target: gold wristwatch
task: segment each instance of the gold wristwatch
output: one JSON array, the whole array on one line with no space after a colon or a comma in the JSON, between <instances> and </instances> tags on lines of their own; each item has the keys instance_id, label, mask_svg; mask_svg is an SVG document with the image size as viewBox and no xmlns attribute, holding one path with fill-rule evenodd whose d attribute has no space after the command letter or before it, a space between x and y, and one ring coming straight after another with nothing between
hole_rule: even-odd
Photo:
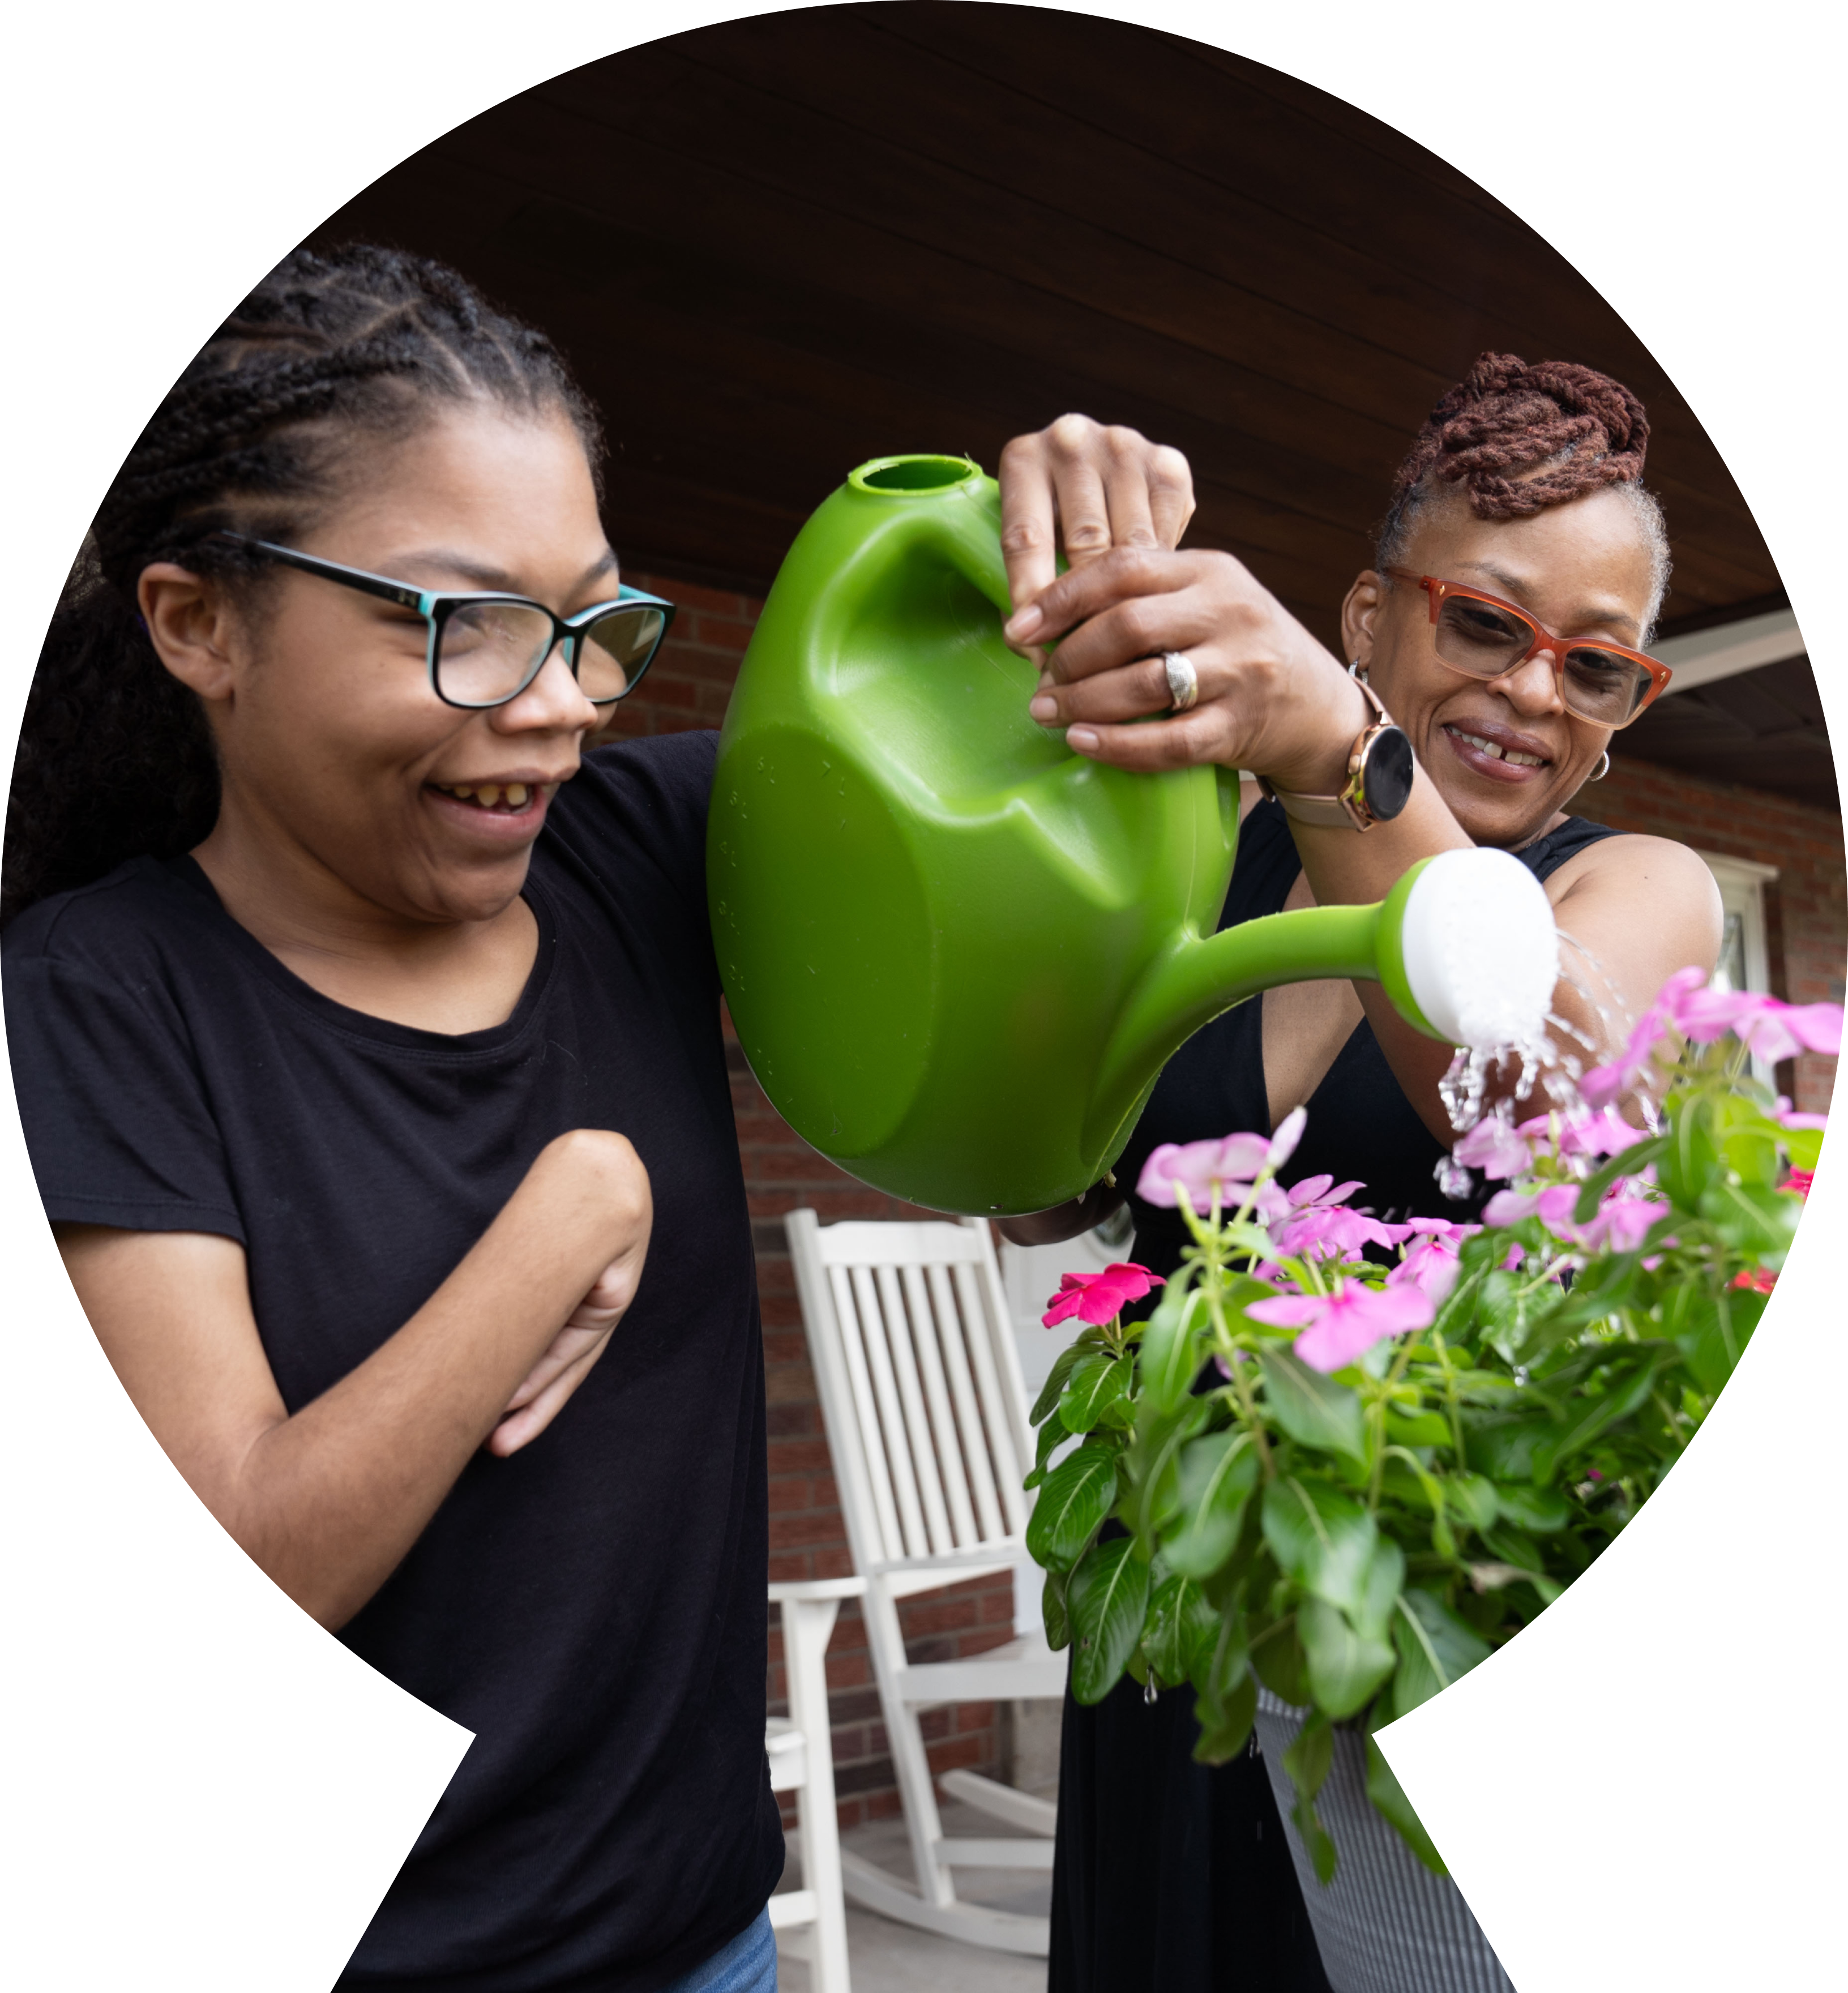
<instances>
[{"instance_id":1,"label":"gold wristwatch","mask_svg":"<svg viewBox=\"0 0 1848 1993\"><path fill-rule=\"evenodd\" d=\"M1279 791L1261 774L1255 778L1262 795L1279 803L1292 819L1317 827L1350 827L1361 832L1398 817L1410 798L1416 774L1415 757L1408 737L1395 724L1365 679L1354 678L1377 716L1355 740L1348 756L1347 782L1336 795L1312 795Z\"/></svg>"}]
</instances>

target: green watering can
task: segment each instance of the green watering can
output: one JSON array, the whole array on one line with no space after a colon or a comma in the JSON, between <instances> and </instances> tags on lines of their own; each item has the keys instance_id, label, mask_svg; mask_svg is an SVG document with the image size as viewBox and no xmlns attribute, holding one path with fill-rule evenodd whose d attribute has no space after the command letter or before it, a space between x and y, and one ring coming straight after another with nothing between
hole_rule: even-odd
<instances>
[{"instance_id":1,"label":"green watering can","mask_svg":"<svg viewBox=\"0 0 1848 1993\"><path fill-rule=\"evenodd\" d=\"M859 467L803 527L777 578L744 660L721 737L707 841L710 915L724 988L742 1047L772 1104L808 1143L863 1181L917 1205L952 1212L1018 1213L1060 1205L1100 1180L1120 1153L1165 1061L1213 1016L1267 987L1322 977L1377 979L1419 1030L1460 1044L1510 1043L1537 1028L1556 978L1556 938L1544 891L1518 862L1498 851L1449 853L1409 872L1384 904L1287 911L1215 933L1236 849L1238 780L1224 768L1136 774L1086 761L1027 716L1036 675L1000 635L1009 608L996 484L965 458L912 456L877 460Z\"/></svg>"}]
</instances>

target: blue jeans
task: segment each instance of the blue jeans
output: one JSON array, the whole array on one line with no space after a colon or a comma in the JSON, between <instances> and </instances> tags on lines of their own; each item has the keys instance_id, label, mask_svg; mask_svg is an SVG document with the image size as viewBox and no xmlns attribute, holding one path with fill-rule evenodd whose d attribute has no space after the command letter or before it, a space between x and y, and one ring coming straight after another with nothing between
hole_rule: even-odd
<instances>
[{"instance_id":1,"label":"blue jeans","mask_svg":"<svg viewBox=\"0 0 1848 1993\"><path fill-rule=\"evenodd\" d=\"M777 1957L767 1908L746 1930L699 1967L664 1990L663 1993L776 1993Z\"/></svg>"}]
</instances>

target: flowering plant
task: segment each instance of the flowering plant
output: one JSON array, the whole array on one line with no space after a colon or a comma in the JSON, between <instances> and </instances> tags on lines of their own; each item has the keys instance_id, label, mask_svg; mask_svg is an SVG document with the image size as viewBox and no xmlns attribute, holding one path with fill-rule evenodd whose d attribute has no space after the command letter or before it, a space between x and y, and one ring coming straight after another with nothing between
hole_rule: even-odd
<instances>
[{"instance_id":1,"label":"flowering plant","mask_svg":"<svg viewBox=\"0 0 1848 1993\"><path fill-rule=\"evenodd\" d=\"M1688 1445L1752 1337L1792 1237L1821 1142L1822 1117L1797 1114L1749 1074L1748 1055L1839 1050L1841 1010L1706 989L1695 971L1666 985L1617 1061L1584 1076L1582 1101L1519 1122L1507 1103L1464 1134L1453 1158L1500 1183L1477 1226L1424 1218L1389 1224L1352 1205L1358 1183L1278 1183L1304 1123L1300 1109L1270 1138L1248 1134L1156 1150L1137 1187L1143 1199L1181 1210L1194 1242L1167 1283L1132 1265L1067 1280L1047 1321L1077 1313L1089 1325L1061 1355L1031 1414L1040 1436L1028 1548L1047 1572L1044 1610L1053 1646L1071 1647L1074 1694L1096 1703L1128 1672L1147 1690L1192 1687L1204 1762L1223 1762L1245 1745L1260 1685L1309 1713L1283 1763L1297 1796L1293 1815L1324 1880L1334 1875L1336 1851L1314 1812L1338 1722L1365 1726L1371 1798L1428 1866L1443 1865L1371 1736L1461 1676L1544 1609L1634 1516ZM1146 1324L1111 1311L1160 1286L1162 1297ZM1630 1098L1649 1125L1635 1126L1614 1106Z\"/></svg>"}]
</instances>

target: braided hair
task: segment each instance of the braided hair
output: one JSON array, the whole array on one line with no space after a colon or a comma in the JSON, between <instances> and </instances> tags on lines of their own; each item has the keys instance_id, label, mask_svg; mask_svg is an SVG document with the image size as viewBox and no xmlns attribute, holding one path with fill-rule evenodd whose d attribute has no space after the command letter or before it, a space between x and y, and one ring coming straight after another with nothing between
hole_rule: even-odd
<instances>
[{"instance_id":1,"label":"braided hair","mask_svg":"<svg viewBox=\"0 0 1848 1993\"><path fill-rule=\"evenodd\" d=\"M265 585L262 564L207 537L223 528L282 540L304 532L340 490L356 443L397 440L429 419L437 403L489 398L521 411L562 410L581 437L595 478L604 452L598 419L549 340L493 307L454 271L398 251L364 244L292 253L255 288L190 363L135 443L100 508L54 614L28 699L9 794L0 897L0 923L42 897L100 878L132 856L176 856L203 839L216 821L220 796L217 759L201 702L162 665L135 605L139 575L151 562L174 561L246 597Z\"/></svg>"},{"instance_id":2,"label":"braided hair","mask_svg":"<svg viewBox=\"0 0 1848 1993\"><path fill-rule=\"evenodd\" d=\"M1670 563L1665 526L1658 501L1641 482L1649 426L1642 403L1625 385L1588 367L1559 361L1529 364L1514 355L1487 353L1437 402L1397 471L1389 509L1378 535L1375 566L1403 566L1414 519L1433 501L1460 490L1477 518L1499 520L1528 517L1604 487L1616 487L1631 505L1652 558L1652 597L1647 621L1652 624L1666 591Z\"/></svg>"}]
</instances>

